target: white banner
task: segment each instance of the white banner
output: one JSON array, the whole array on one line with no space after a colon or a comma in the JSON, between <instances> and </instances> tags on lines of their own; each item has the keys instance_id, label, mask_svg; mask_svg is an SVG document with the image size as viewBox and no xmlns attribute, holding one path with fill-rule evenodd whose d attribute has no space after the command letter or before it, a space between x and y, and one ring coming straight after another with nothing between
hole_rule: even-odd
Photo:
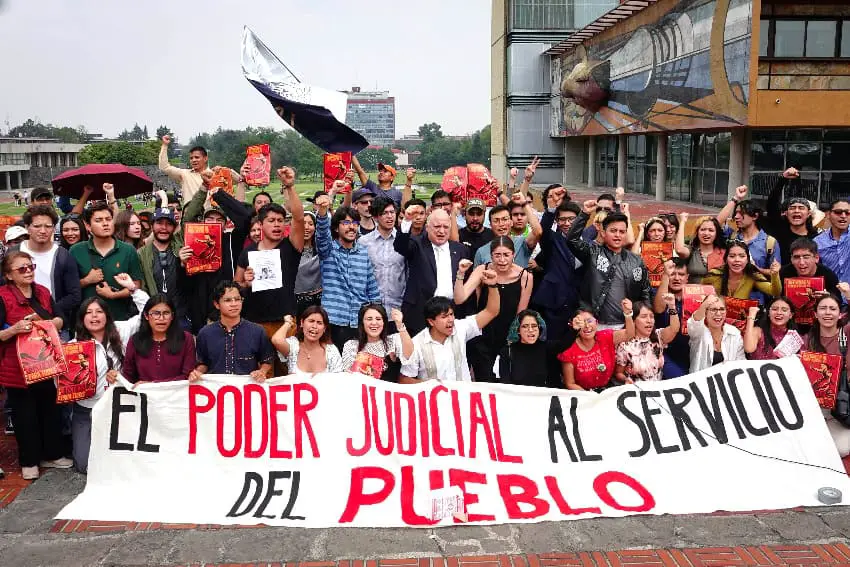
<instances>
[{"instance_id":1,"label":"white banner","mask_svg":"<svg viewBox=\"0 0 850 567\"><path fill-rule=\"evenodd\" d=\"M800 362L793 357L779 361L728 364L678 379L610 389L601 394L483 384L430 382L415 386L390 384L350 374L325 375L312 380L279 378L260 385L243 376L209 376L198 383L145 384L132 390L114 386L94 408L88 481L85 491L59 513L58 519L213 524L258 524L312 527L349 526L378 527L548 521L637 514L681 514L772 509L819 505L818 488L832 486L850 496L850 484Z\"/></svg>"}]
</instances>

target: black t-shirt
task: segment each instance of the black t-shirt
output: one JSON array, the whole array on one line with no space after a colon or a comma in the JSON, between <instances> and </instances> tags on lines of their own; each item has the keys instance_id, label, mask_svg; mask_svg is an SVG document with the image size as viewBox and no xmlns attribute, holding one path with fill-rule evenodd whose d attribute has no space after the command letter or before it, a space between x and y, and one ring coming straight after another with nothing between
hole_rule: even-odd
<instances>
[{"instance_id":1,"label":"black t-shirt","mask_svg":"<svg viewBox=\"0 0 850 567\"><path fill-rule=\"evenodd\" d=\"M459 229L459 241L468 248L473 258L478 249L485 245L490 243L494 238L492 230L486 227L480 232L473 232L468 229L467 227Z\"/></svg>"},{"instance_id":2,"label":"black t-shirt","mask_svg":"<svg viewBox=\"0 0 850 567\"><path fill-rule=\"evenodd\" d=\"M301 252L295 249L288 238L284 238L276 248L280 253L283 284L281 288L256 292L246 289L242 315L245 319L257 323L277 321L282 321L285 315L296 315L296 305L294 287L301 256ZM258 251L258 244L253 242L241 252L237 263L238 267L245 269L249 267L248 252Z\"/></svg>"}]
</instances>

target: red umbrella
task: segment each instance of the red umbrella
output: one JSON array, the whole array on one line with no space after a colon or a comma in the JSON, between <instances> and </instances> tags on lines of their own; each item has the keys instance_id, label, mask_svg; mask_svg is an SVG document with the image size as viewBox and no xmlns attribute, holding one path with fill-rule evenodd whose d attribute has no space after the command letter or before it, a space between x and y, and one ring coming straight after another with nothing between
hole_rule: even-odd
<instances>
[{"instance_id":1,"label":"red umbrella","mask_svg":"<svg viewBox=\"0 0 850 567\"><path fill-rule=\"evenodd\" d=\"M124 198L139 194L153 192L153 182L141 169L130 167L120 164L91 164L61 173L51 181L55 195L76 198L81 198L85 186L90 186L95 190L90 198L96 200L106 199L102 187L103 183L110 183L114 185L116 198Z\"/></svg>"}]
</instances>

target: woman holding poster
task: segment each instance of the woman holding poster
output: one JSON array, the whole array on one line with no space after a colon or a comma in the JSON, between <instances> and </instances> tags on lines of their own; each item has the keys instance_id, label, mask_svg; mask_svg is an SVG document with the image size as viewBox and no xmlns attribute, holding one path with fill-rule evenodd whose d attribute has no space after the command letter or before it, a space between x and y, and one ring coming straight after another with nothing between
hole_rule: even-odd
<instances>
[{"instance_id":1,"label":"woman holding poster","mask_svg":"<svg viewBox=\"0 0 850 567\"><path fill-rule=\"evenodd\" d=\"M103 298L96 296L85 300L80 307L76 324L76 339L70 342L90 340L95 341L95 366L97 377L96 391L95 396L75 402L71 425L74 467L81 473L86 474L91 440L91 410L103 394L116 379L122 368L126 346L132 335L138 331L142 315L137 315L125 321L115 322ZM125 273L115 275L116 282L130 292L137 310L141 313L149 297L145 291L136 287L131 277Z\"/></svg>"},{"instance_id":2,"label":"woman holding poster","mask_svg":"<svg viewBox=\"0 0 850 567\"><path fill-rule=\"evenodd\" d=\"M685 242L685 234L687 229L688 213L682 212L679 216L679 224L675 244L675 249L679 257L688 260L689 283L700 283L703 277L707 275L710 270L722 266L725 253L725 240L721 226L714 217L706 216L698 218L695 224L695 235L688 246Z\"/></svg>"},{"instance_id":3,"label":"woman holding poster","mask_svg":"<svg viewBox=\"0 0 850 567\"><path fill-rule=\"evenodd\" d=\"M751 360L772 360L797 354L802 346L803 342L796 330L794 319L795 309L791 300L785 297L778 297L770 300L767 305L766 316L761 317L761 321L757 326L759 307L750 308L743 337L745 351Z\"/></svg>"},{"instance_id":4,"label":"woman holding poster","mask_svg":"<svg viewBox=\"0 0 850 567\"><path fill-rule=\"evenodd\" d=\"M401 365L407 363L414 351L414 344L404 324L402 312L398 309L392 309L391 314L398 332L388 336L388 324L386 310L380 302L365 304L360 310L358 317L358 338L345 342L342 354L343 368L351 372L358 372L387 381L397 382Z\"/></svg>"},{"instance_id":5,"label":"woman holding poster","mask_svg":"<svg viewBox=\"0 0 850 567\"><path fill-rule=\"evenodd\" d=\"M726 307L725 302L722 298L715 295L709 295L692 315L687 322L690 350L690 372L695 373L721 363L746 359L743 340L740 331L734 326L726 323Z\"/></svg>"},{"instance_id":6,"label":"woman holding poster","mask_svg":"<svg viewBox=\"0 0 850 567\"><path fill-rule=\"evenodd\" d=\"M815 317L815 322L811 330L804 338L803 350L812 353L824 353L828 355L838 355L842 359L836 364L839 374L847 370L850 359L850 350L847 345L850 337L850 323L840 327L841 315L841 304L835 296L830 294L819 297L814 305ZM824 408L823 412L827 425L841 457L845 457L850 454L850 429L831 416L830 409ZM843 293L849 288L847 283L839 283L839 289Z\"/></svg>"},{"instance_id":7,"label":"woman holding poster","mask_svg":"<svg viewBox=\"0 0 850 567\"><path fill-rule=\"evenodd\" d=\"M72 460L63 457L63 450L60 407L56 403L56 388L52 379L43 380L28 384L19 363L17 341L18 335L32 332L34 320L39 319L51 322L57 330L63 327L62 318L52 316L57 311L48 289L34 282L35 265L30 254L14 250L3 259L2 270L7 283L0 287L0 384L7 389L8 402L14 414L19 463L25 480L33 480L39 478L39 468L71 468Z\"/></svg>"},{"instance_id":8,"label":"woman holding poster","mask_svg":"<svg viewBox=\"0 0 850 567\"><path fill-rule=\"evenodd\" d=\"M632 301L623 298L622 303L625 319L625 328L620 330L609 329L598 331L598 322L593 313L587 309L580 309L572 321L572 326L577 334L576 342L557 357L562 362L562 379L566 388L572 390L591 390L599 392L608 387L615 370L616 347L621 343L632 338L635 333Z\"/></svg>"}]
</instances>

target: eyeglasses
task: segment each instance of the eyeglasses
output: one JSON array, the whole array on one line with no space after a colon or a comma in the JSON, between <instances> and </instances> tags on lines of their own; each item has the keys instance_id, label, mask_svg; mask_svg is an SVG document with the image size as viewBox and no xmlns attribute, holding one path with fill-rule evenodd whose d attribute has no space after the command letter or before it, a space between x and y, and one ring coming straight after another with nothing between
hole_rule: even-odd
<instances>
[{"instance_id":1,"label":"eyeglasses","mask_svg":"<svg viewBox=\"0 0 850 567\"><path fill-rule=\"evenodd\" d=\"M355 226L359 226L359 221L349 220L348 219L340 221L340 225L345 226L349 226L353 225Z\"/></svg>"},{"instance_id":2,"label":"eyeglasses","mask_svg":"<svg viewBox=\"0 0 850 567\"><path fill-rule=\"evenodd\" d=\"M577 319L576 322L577 323L581 325L592 325L596 323L598 321L594 318L587 318L585 319Z\"/></svg>"},{"instance_id":3,"label":"eyeglasses","mask_svg":"<svg viewBox=\"0 0 850 567\"><path fill-rule=\"evenodd\" d=\"M535 323L531 324L524 324L520 326L520 329L525 330L535 330L539 329L539 325Z\"/></svg>"},{"instance_id":4,"label":"eyeglasses","mask_svg":"<svg viewBox=\"0 0 850 567\"><path fill-rule=\"evenodd\" d=\"M32 263L34 264L25 265L17 268L14 268L11 270L20 274L25 274L30 272L34 272L36 268L36 264Z\"/></svg>"},{"instance_id":5,"label":"eyeglasses","mask_svg":"<svg viewBox=\"0 0 850 567\"><path fill-rule=\"evenodd\" d=\"M830 213L841 216L850 216L850 209L831 209Z\"/></svg>"},{"instance_id":6,"label":"eyeglasses","mask_svg":"<svg viewBox=\"0 0 850 567\"><path fill-rule=\"evenodd\" d=\"M814 259L814 255L810 254L805 254L801 255L792 255L792 261L795 260L810 260Z\"/></svg>"},{"instance_id":7,"label":"eyeglasses","mask_svg":"<svg viewBox=\"0 0 850 567\"><path fill-rule=\"evenodd\" d=\"M231 297L227 298L223 298L219 300L220 303L229 304L238 303L242 303L244 299L245 298L239 297Z\"/></svg>"},{"instance_id":8,"label":"eyeglasses","mask_svg":"<svg viewBox=\"0 0 850 567\"><path fill-rule=\"evenodd\" d=\"M154 319L166 319L172 317L172 312L169 310L162 311L148 311L148 317Z\"/></svg>"}]
</instances>

